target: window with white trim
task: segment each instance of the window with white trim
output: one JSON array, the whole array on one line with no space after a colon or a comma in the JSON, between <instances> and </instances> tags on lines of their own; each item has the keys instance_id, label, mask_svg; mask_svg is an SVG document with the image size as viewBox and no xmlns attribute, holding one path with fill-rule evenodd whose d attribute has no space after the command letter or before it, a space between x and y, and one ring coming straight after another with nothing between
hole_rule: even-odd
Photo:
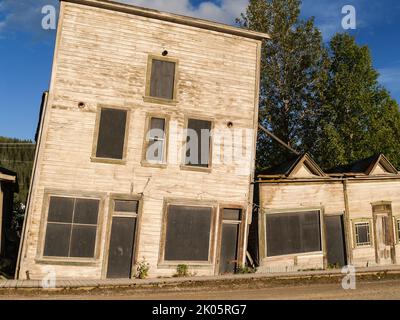
<instances>
[{"instance_id":1,"label":"window with white trim","mask_svg":"<svg viewBox=\"0 0 400 320\"><path fill-rule=\"evenodd\" d=\"M150 119L149 130L147 134L146 160L150 163L163 163L167 160L165 159L166 145L166 119L159 117L151 117Z\"/></svg>"},{"instance_id":2,"label":"window with white trim","mask_svg":"<svg viewBox=\"0 0 400 320\"><path fill-rule=\"evenodd\" d=\"M370 223L368 222L359 222L355 223L355 234L356 246L370 246L371 244Z\"/></svg>"}]
</instances>

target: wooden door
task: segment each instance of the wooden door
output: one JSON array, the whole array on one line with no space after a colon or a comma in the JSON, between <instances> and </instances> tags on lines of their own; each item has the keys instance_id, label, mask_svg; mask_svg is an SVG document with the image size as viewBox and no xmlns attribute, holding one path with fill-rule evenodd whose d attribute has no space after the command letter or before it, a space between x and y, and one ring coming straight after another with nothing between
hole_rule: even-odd
<instances>
[{"instance_id":1,"label":"wooden door","mask_svg":"<svg viewBox=\"0 0 400 320\"><path fill-rule=\"evenodd\" d=\"M110 238L107 273L107 278L131 278L133 260L134 244L136 225L136 217L112 217L112 226Z\"/></svg>"},{"instance_id":2,"label":"wooden door","mask_svg":"<svg viewBox=\"0 0 400 320\"><path fill-rule=\"evenodd\" d=\"M239 243L241 222L242 210L238 209L223 209L223 218L221 232L221 240L219 260L219 274L235 273L238 263L238 247Z\"/></svg>"},{"instance_id":3,"label":"wooden door","mask_svg":"<svg viewBox=\"0 0 400 320\"><path fill-rule=\"evenodd\" d=\"M326 231L327 260L329 266L334 266L341 267L346 265L346 251L344 231L343 222L343 215L337 215L333 216L325 216L324 221L325 221Z\"/></svg>"},{"instance_id":4,"label":"wooden door","mask_svg":"<svg viewBox=\"0 0 400 320\"><path fill-rule=\"evenodd\" d=\"M375 243L376 249L377 263L384 265L391 264L393 263L392 256L391 252L393 244L393 230L390 217L388 213L384 213L380 214L375 214L375 237L376 235Z\"/></svg>"}]
</instances>

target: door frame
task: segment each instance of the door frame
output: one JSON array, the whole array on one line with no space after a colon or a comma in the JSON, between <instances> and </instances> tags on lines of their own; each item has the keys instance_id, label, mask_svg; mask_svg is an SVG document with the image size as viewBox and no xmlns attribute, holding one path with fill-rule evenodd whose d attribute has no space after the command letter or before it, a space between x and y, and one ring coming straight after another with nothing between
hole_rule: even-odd
<instances>
[{"instance_id":1,"label":"door frame","mask_svg":"<svg viewBox=\"0 0 400 320\"><path fill-rule=\"evenodd\" d=\"M388 201L383 201L379 202L371 203L372 207L373 223L373 232L375 241L374 242L375 256L375 260L378 265L380 264L380 259L378 249L378 243L376 223L377 223L377 215L387 214L389 226L388 230L389 229L391 233L391 238L390 253L391 263L396 265L396 253L395 249L396 245L394 230L393 218L392 207L392 203ZM386 207L386 209L382 209L382 207Z\"/></svg>"},{"instance_id":2,"label":"door frame","mask_svg":"<svg viewBox=\"0 0 400 320\"><path fill-rule=\"evenodd\" d=\"M131 265L131 275L130 279L134 278L135 270L135 265L138 260L140 234L142 219L143 203L141 195L112 194L111 194L109 198L108 215L107 214L106 233L104 247L104 252L103 257L101 277L103 279L107 279L108 260L109 256L109 250L111 238L112 225L114 214L114 201L118 200L127 201L138 201L138 207L136 219L134 242ZM128 217L132 217L132 215L125 215Z\"/></svg>"},{"instance_id":3,"label":"door frame","mask_svg":"<svg viewBox=\"0 0 400 320\"><path fill-rule=\"evenodd\" d=\"M223 215L224 209L234 209L241 210L241 221L238 223L235 221L230 224L235 224L239 226L238 234L237 249L237 262L236 267L241 264L241 261L246 249L244 248L245 242L244 236L245 232L245 219L247 212L244 205L220 205L219 210L218 235L216 255L215 268L214 275L220 275L219 271L220 267L221 254L222 244L222 229L224 222Z\"/></svg>"}]
</instances>

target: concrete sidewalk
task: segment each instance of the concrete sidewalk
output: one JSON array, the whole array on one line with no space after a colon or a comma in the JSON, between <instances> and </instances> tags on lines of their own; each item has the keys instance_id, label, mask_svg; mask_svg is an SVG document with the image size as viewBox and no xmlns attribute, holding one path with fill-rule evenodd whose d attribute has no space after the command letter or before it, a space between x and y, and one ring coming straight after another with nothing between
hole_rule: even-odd
<instances>
[{"instance_id":1,"label":"concrete sidewalk","mask_svg":"<svg viewBox=\"0 0 400 320\"><path fill-rule=\"evenodd\" d=\"M230 275L206 277L163 278L138 280L140 279L116 279L94 280L89 279L85 280L56 280L55 285L51 288L44 287L42 280L0 280L0 290L9 289L45 289L86 288L108 288L119 287L140 288L187 285L203 285L227 282L243 281L272 280L282 280L316 278L336 278L345 276L339 268L332 270L326 270L278 273L261 273L237 275ZM356 276L373 275L383 273L395 275L400 275L400 266L388 266L382 267L356 268Z\"/></svg>"}]
</instances>

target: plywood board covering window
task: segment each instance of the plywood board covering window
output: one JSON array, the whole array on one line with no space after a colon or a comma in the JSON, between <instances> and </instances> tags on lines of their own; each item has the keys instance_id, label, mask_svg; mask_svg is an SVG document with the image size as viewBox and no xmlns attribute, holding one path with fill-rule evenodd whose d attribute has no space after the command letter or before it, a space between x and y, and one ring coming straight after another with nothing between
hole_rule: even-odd
<instances>
[{"instance_id":1,"label":"plywood board covering window","mask_svg":"<svg viewBox=\"0 0 400 320\"><path fill-rule=\"evenodd\" d=\"M167 261L189 261L206 262L210 260L209 254L210 250L210 244L212 221L212 207L183 206L177 205L169 205L167 211L167 219L164 260Z\"/></svg>"},{"instance_id":2,"label":"plywood board covering window","mask_svg":"<svg viewBox=\"0 0 400 320\"><path fill-rule=\"evenodd\" d=\"M60 197L50 197L50 201L47 222L43 256L48 257L81 258L93 258L95 254L95 249L98 225L99 206L100 201L96 199L87 199Z\"/></svg>"},{"instance_id":3,"label":"plywood board covering window","mask_svg":"<svg viewBox=\"0 0 400 320\"><path fill-rule=\"evenodd\" d=\"M104 159L123 160L126 141L127 122L128 112L127 110L104 107L100 108L100 113L98 121L98 127L96 141L95 157L99 159Z\"/></svg>"},{"instance_id":4,"label":"plywood board covering window","mask_svg":"<svg viewBox=\"0 0 400 320\"><path fill-rule=\"evenodd\" d=\"M150 55L148 61L147 79L146 90L145 98L150 102L163 103L163 102L168 103L176 101L177 83L177 77L178 61L172 58L161 56L156 56Z\"/></svg>"},{"instance_id":5,"label":"plywood board covering window","mask_svg":"<svg viewBox=\"0 0 400 320\"><path fill-rule=\"evenodd\" d=\"M212 123L211 121L194 119L188 119L187 126L186 148L185 165L190 167L209 168L211 164L211 137Z\"/></svg>"},{"instance_id":6,"label":"plywood board covering window","mask_svg":"<svg viewBox=\"0 0 400 320\"><path fill-rule=\"evenodd\" d=\"M285 255L306 253L309 252L322 252L320 217L320 211L310 211L308 212L296 212L273 214L267 215L266 220L267 257Z\"/></svg>"}]
</instances>

